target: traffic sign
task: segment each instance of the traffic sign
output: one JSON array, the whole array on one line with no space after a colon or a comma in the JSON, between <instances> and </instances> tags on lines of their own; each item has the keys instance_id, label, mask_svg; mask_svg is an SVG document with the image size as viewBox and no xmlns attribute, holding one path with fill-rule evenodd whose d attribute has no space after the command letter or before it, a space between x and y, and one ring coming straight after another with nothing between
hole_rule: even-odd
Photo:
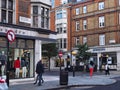
<instances>
[{"instance_id":1,"label":"traffic sign","mask_svg":"<svg viewBox=\"0 0 120 90\"><path fill-rule=\"evenodd\" d=\"M15 35L14 31L10 30L8 30L7 33L7 38L9 42L13 42L15 39Z\"/></svg>"},{"instance_id":2,"label":"traffic sign","mask_svg":"<svg viewBox=\"0 0 120 90\"><path fill-rule=\"evenodd\" d=\"M59 52L59 57L62 57L63 55L62 51Z\"/></svg>"}]
</instances>

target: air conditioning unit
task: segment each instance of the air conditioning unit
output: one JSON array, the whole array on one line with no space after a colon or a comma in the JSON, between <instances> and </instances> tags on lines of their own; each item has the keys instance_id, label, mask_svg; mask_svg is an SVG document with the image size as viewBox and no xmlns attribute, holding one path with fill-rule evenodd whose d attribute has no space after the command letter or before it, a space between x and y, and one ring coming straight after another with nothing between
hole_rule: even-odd
<instances>
[{"instance_id":1,"label":"air conditioning unit","mask_svg":"<svg viewBox=\"0 0 120 90\"><path fill-rule=\"evenodd\" d=\"M113 44L117 41L113 40L109 40L110 45L111 44Z\"/></svg>"}]
</instances>

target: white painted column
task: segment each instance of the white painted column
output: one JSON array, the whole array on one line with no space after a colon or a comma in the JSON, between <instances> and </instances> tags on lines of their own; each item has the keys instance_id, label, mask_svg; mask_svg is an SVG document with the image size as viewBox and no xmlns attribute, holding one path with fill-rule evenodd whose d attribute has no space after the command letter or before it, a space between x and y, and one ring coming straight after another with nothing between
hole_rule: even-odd
<instances>
[{"instance_id":1,"label":"white painted column","mask_svg":"<svg viewBox=\"0 0 120 90\"><path fill-rule=\"evenodd\" d=\"M117 70L120 70L120 52L117 52Z\"/></svg>"},{"instance_id":2,"label":"white painted column","mask_svg":"<svg viewBox=\"0 0 120 90\"><path fill-rule=\"evenodd\" d=\"M43 51L41 49L42 45L40 40L35 40L35 67L36 69L36 65L39 60L42 59L41 51Z\"/></svg>"},{"instance_id":3,"label":"white painted column","mask_svg":"<svg viewBox=\"0 0 120 90\"><path fill-rule=\"evenodd\" d=\"M101 55L101 53L97 53L97 69L99 72L100 66L100 62L99 58Z\"/></svg>"}]
</instances>

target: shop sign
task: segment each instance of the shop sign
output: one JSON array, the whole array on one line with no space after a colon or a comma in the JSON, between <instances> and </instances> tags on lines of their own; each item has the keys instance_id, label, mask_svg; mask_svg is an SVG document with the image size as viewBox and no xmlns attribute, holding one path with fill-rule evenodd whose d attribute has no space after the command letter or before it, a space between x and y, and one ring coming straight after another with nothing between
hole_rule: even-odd
<instances>
[{"instance_id":1,"label":"shop sign","mask_svg":"<svg viewBox=\"0 0 120 90\"><path fill-rule=\"evenodd\" d=\"M105 48L94 48L93 50L94 52L105 51Z\"/></svg>"},{"instance_id":2,"label":"shop sign","mask_svg":"<svg viewBox=\"0 0 120 90\"><path fill-rule=\"evenodd\" d=\"M8 30L7 33L7 38L9 42L13 42L15 39L15 35L14 31L10 30Z\"/></svg>"}]
</instances>

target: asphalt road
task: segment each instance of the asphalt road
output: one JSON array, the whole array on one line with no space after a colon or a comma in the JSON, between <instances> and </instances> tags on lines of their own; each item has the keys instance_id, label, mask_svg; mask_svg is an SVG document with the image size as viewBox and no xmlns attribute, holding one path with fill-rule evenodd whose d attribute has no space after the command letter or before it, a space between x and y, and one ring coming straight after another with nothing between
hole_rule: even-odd
<instances>
[{"instance_id":1,"label":"asphalt road","mask_svg":"<svg viewBox=\"0 0 120 90\"><path fill-rule=\"evenodd\" d=\"M58 89L61 90L120 90L120 77L115 78L117 81L115 84L103 86L86 86L74 87L62 89Z\"/></svg>"}]
</instances>

